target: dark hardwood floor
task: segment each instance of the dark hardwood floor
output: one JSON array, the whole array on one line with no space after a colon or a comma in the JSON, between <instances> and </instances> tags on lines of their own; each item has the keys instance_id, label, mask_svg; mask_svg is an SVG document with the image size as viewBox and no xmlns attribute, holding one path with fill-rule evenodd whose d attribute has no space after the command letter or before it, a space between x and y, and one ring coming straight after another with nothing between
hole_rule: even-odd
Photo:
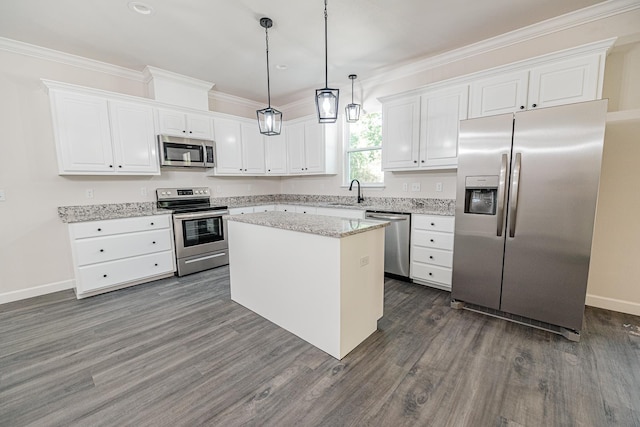
<instances>
[{"instance_id":1,"label":"dark hardwood floor","mask_svg":"<svg viewBox=\"0 0 640 427\"><path fill-rule=\"evenodd\" d=\"M640 426L640 318L587 307L581 343L574 343L556 335L471 312L449 309L449 293L393 280L386 282L384 317L379 321L379 330L340 362L230 300L227 267L180 278L167 279L77 301L71 290L0 306L0 426L91 426L461 426Z\"/></svg>"}]
</instances>

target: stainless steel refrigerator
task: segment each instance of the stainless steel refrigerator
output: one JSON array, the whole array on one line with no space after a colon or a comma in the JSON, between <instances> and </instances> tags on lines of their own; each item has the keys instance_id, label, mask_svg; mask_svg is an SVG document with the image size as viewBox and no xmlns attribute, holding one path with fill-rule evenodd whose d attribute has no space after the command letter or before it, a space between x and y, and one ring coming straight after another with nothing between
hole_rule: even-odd
<instances>
[{"instance_id":1,"label":"stainless steel refrigerator","mask_svg":"<svg viewBox=\"0 0 640 427\"><path fill-rule=\"evenodd\" d=\"M452 289L452 307L472 309L559 333L572 340L578 340L582 326L603 145L607 99L581 103L460 121L459 152Z\"/></svg>"}]
</instances>

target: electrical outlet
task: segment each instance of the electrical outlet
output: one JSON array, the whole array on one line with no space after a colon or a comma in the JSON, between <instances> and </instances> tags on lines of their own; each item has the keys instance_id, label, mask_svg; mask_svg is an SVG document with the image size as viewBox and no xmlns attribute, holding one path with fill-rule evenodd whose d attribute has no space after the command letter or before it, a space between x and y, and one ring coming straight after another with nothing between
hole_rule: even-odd
<instances>
[{"instance_id":1,"label":"electrical outlet","mask_svg":"<svg viewBox=\"0 0 640 427\"><path fill-rule=\"evenodd\" d=\"M403 191L406 192L408 191L408 183L403 183L402 188Z\"/></svg>"},{"instance_id":2,"label":"electrical outlet","mask_svg":"<svg viewBox=\"0 0 640 427\"><path fill-rule=\"evenodd\" d=\"M439 183L436 183L436 191L438 192L442 192L443 190L443 184L441 182L437 182Z\"/></svg>"},{"instance_id":3,"label":"electrical outlet","mask_svg":"<svg viewBox=\"0 0 640 427\"><path fill-rule=\"evenodd\" d=\"M411 186L411 191L414 192L419 192L420 190L420 184L419 182L417 183L412 183Z\"/></svg>"},{"instance_id":4,"label":"electrical outlet","mask_svg":"<svg viewBox=\"0 0 640 427\"><path fill-rule=\"evenodd\" d=\"M94 198L94 193L93 189L86 189L86 198L90 199Z\"/></svg>"},{"instance_id":5,"label":"electrical outlet","mask_svg":"<svg viewBox=\"0 0 640 427\"><path fill-rule=\"evenodd\" d=\"M0 190L0 201L6 201L5 190Z\"/></svg>"},{"instance_id":6,"label":"electrical outlet","mask_svg":"<svg viewBox=\"0 0 640 427\"><path fill-rule=\"evenodd\" d=\"M147 195L147 188L145 187L141 187L140 191L141 195L141 196L146 197Z\"/></svg>"},{"instance_id":7,"label":"electrical outlet","mask_svg":"<svg viewBox=\"0 0 640 427\"><path fill-rule=\"evenodd\" d=\"M369 256L364 256L360 258L360 266L363 267L369 264Z\"/></svg>"}]
</instances>

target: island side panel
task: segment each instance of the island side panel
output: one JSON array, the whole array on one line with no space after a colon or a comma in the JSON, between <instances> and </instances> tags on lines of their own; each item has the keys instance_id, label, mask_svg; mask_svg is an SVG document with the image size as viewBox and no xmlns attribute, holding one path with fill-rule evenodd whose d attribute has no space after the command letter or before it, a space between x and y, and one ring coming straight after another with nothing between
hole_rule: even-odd
<instances>
[{"instance_id":1,"label":"island side panel","mask_svg":"<svg viewBox=\"0 0 640 427\"><path fill-rule=\"evenodd\" d=\"M341 239L341 333L341 359L373 333L377 328L377 320L383 316L384 286L384 242L385 232L384 227L350 236Z\"/></svg>"},{"instance_id":2,"label":"island side panel","mask_svg":"<svg viewBox=\"0 0 640 427\"><path fill-rule=\"evenodd\" d=\"M301 338L336 358L340 359L340 239L238 222L228 221L230 266L230 281L231 299Z\"/></svg>"}]
</instances>

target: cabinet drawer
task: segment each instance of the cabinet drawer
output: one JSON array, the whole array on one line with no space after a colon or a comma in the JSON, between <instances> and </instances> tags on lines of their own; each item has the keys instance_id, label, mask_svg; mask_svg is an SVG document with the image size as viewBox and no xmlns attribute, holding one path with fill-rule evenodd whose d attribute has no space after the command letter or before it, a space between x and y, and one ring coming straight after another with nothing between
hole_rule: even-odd
<instances>
[{"instance_id":1,"label":"cabinet drawer","mask_svg":"<svg viewBox=\"0 0 640 427\"><path fill-rule=\"evenodd\" d=\"M292 205L277 205L276 208L277 211L286 212L296 212L296 206Z\"/></svg>"},{"instance_id":2,"label":"cabinet drawer","mask_svg":"<svg viewBox=\"0 0 640 427\"><path fill-rule=\"evenodd\" d=\"M440 267L429 264L425 264L418 262L413 262L411 266L411 277L414 279L429 281L435 282L450 286L451 284L452 272L451 268Z\"/></svg>"},{"instance_id":3,"label":"cabinet drawer","mask_svg":"<svg viewBox=\"0 0 640 427\"><path fill-rule=\"evenodd\" d=\"M413 261L436 265L444 267L451 268L452 266L453 253L450 251L428 248L419 246L413 246Z\"/></svg>"},{"instance_id":4,"label":"cabinet drawer","mask_svg":"<svg viewBox=\"0 0 640 427\"><path fill-rule=\"evenodd\" d=\"M260 205L254 207L254 212L264 212L275 211L275 206L273 205Z\"/></svg>"},{"instance_id":5,"label":"cabinet drawer","mask_svg":"<svg viewBox=\"0 0 640 427\"><path fill-rule=\"evenodd\" d=\"M412 234L412 244L415 245L432 248L448 250L453 250L454 235L449 233L433 232L419 230L415 230Z\"/></svg>"},{"instance_id":6,"label":"cabinet drawer","mask_svg":"<svg viewBox=\"0 0 640 427\"><path fill-rule=\"evenodd\" d=\"M152 216L148 216L85 222L70 224L72 239L103 236L117 234L166 228L170 228L170 215L156 215Z\"/></svg>"},{"instance_id":7,"label":"cabinet drawer","mask_svg":"<svg viewBox=\"0 0 640 427\"><path fill-rule=\"evenodd\" d=\"M316 212L317 208L312 206L295 206L295 212L297 213L310 214L316 214Z\"/></svg>"},{"instance_id":8,"label":"cabinet drawer","mask_svg":"<svg viewBox=\"0 0 640 427\"><path fill-rule=\"evenodd\" d=\"M414 214L412 217L412 224L415 229L435 231L448 232L453 233L454 229L454 225L455 219L453 216L445 216L423 215Z\"/></svg>"},{"instance_id":9,"label":"cabinet drawer","mask_svg":"<svg viewBox=\"0 0 640 427\"><path fill-rule=\"evenodd\" d=\"M166 251L147 255L81 267L77 269L77 281L76 286L79 294L103 288L133 281L174 271L174 258L173 251Z\"/></svg>"},{"instance_id":10,"label":"cabinet drawer","mask_svg":"<svg viewBox=\"0 0 640 427\"><path fill-rule=\"evenodd\" d=\"M240 215L250 213L254 213L254 207L242 207L238 208L233 208L229 209L229 215Z\"/></svg>"},{"instance_id":11,"label":"cabinet drawer","mask_svg":"<svg viewBox=\"0 0 640 427\"><path fill-rule=\"evenodd\" d=\"M162 229L149 231L114 235L109 236L81 239L75 241L75 248L76 262L80 266L153 253L170 250L172 249L172 234L169 229Z\"/></svg>"}]
</instances>

